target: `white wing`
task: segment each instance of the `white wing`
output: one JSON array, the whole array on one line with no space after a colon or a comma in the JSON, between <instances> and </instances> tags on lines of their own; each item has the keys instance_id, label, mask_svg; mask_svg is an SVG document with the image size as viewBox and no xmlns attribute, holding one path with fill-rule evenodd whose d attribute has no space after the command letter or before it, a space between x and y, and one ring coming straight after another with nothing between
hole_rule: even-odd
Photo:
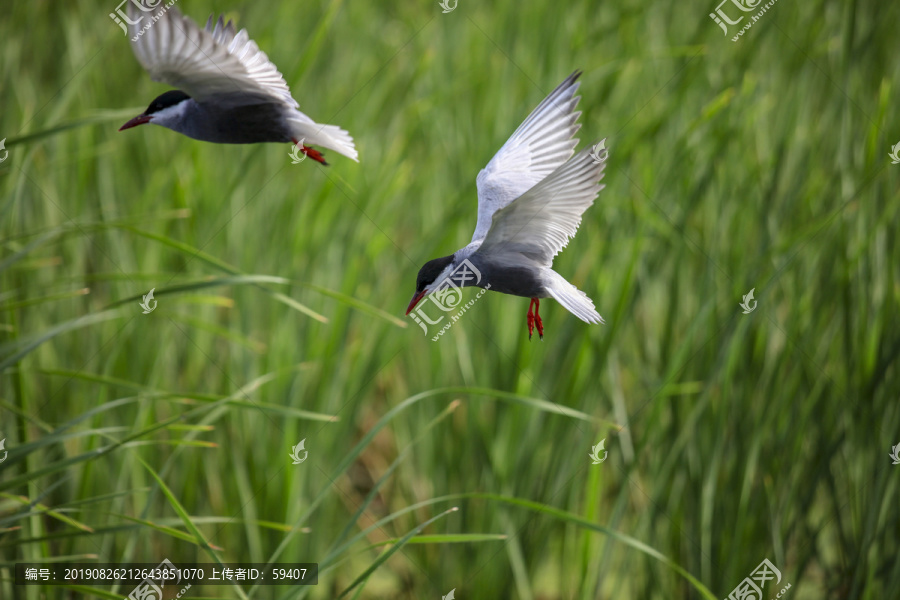
<instances>
[{"instance_id":1,"label":"white wing","mask_svg":"<svg viewBox=\"0 0 900 600\"><path fill-rule=\"evenodd\" d=\"M199 103L214 97L221 104L240 105L266 100L283 102L294 109L298 106L280 72L243 29L236 34L234 24L230 21L226 24L221 16L215 24L211 15L205 29L201 30L190 18L184 16L174 7L168 8L155 24L152 20L164 7L146 12L137 9L132 1L129 5L129 19L138 23L129 24L129 38L139 37L131 43L135 56L154 81L167 83L185 92Z\"/></svg>"},{"instance_id":2,"label":"white wing","mask_svg":"<svg viewBox=\"0 0 900 600\"><path fill-rule=\"evenodd\" d=\"M519 127L479 174L476 180L478 195L478 218L472 242L482 240L490 229L492 216L546 177L571 157L578 140L572 138L581 126L576 123L581 113L573 111L581 97L573 97L579 85L576 81L582 72L576 71L547 96Z\"/></svg>"},{"instance_id":3,"label":"white wing","mask_svg":"<svg viewBox=\"0 0 900 600\"><path fill-rule=\"evenodd\" d=\"M551 266L553 257L561 251L575 234L580 223L582 214L591 205L603 186L599 185L606 163L594 161L590 145L510 204L495 213L491 227L477 252L495 259L502 256L507 263L521 263L523 258L534 264L547 267Z\"/></svg>"}]
</instances>

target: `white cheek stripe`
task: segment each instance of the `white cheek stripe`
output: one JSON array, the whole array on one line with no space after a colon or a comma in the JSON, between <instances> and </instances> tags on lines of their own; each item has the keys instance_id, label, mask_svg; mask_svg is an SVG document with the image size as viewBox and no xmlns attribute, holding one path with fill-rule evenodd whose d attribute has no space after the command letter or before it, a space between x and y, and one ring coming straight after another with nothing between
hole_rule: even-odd
<instances>
[{"instance_id":1,"label":"white cheek stripe","mask_svg":"<svg viewBox=\"0 0 900 600\"><path fill-rule=\"evenodd\" d=\"M161 125L169 124L180 121L186 110L187 106L187 101L183 101L178 104L170 106L151 115L150 123Z\"/></svg>"},{"instance_id":2,"label":"white cheek stripe","mask_svg":"<svg viewBox=\"0 0 900 600\"><path fill-rule=\"evenodd\" d=\"M447 266L435 280L432 284L426 287L427 293L431 293L459 266L455 265L451 262L451 264Z\"/></svg>"}]
</instances>

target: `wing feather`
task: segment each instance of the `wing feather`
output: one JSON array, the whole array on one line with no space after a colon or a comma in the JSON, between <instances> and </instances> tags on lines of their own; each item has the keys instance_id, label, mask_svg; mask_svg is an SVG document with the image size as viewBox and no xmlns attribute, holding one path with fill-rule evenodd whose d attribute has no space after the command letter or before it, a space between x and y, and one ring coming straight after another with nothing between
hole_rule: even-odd
<instances>
[{"instance_id":1,"label":"wing feather","mask_svg":"<svg viewBox=\"0 0 900 600\"><path fill-rule=\"evenodd\" d=\"M222 104L241 105L265 100L282 102L291 107L298 108L281 73L243 29L238 33L232 21L226 22L221 16L215 21L210 17L204 29L200 29L194 21L184 16L174 7L167 8L156 22L151 21L157 13L143 13L131 2L129 6L129 19L136 22L129 25L132 48L137 59L155 81L163 82L182 90L197 101L202 102L214 97Z\"/></svg>"},{"instance_id":2,"label":"wing feather","mask_svg":"<svg viewBox=\"0 0 900 600\"><path fill-rule=\"evenodd\" d=\"M545 267L551 266L553 257L561 251L575 234L581 222L582 215L593 203L603 186L599 183L603 176L607 157L599 161L595 159L589 146L511 203L494 214L491 226L477 252L505 263L530 263Z\"/></svg>"},{"instance_id":3,"label":"wing feather","mask_svg":"<svg viewBox=\"0 0 900 600\"><path fill-rule=\"evenodd\" d=\"M581 113L574 110L580 98L574 95L578 88L577 80L582 72L576 70L538 105L479 174L476 180L478 195L478 218L472 242L483 240L491 226L492 216L546 177L571 157L578 140L573 138L580 127L577 121Z\"/></svg>"}]
</instances>

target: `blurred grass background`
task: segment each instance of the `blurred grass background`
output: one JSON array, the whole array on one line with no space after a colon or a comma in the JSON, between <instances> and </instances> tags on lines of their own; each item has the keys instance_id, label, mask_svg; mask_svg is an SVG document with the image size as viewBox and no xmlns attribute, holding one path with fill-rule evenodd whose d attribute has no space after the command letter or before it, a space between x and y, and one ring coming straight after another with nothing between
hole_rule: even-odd
<instances>
[{"instance_id":1,"label":"blurred grass background","mask_svg":"<svg viewBox=\"0 0 900 600\"><path fill-rule=\"evenodd\" d=\"M900 170L886 155L900 138L895 3L781 0L735 44L709 18L715 2L460 2L448 15L436 3L180 1L177 7L202 23L212 11L236 18L282 71L302 109L319 122L340 124L356 138L361 165L329 152L330 168L290 164L289 145L223 146L200 143L157 127L115 131L167 87L149 81L111 18L114 2L10 2L0 23L0 131L10 155L0 168L0 431L10 455L0 467L0 598L121 598L129 589L12 586L12 564L52 557L116 562L311 561L323 566L317 587L193 587L190 598L438 598L455 588L458 599L723 598L766 557L780 569L791 599L890 599L900 587L898 477L887 453L900 441L898 297ZM604 190L554 267L593 298L608 325L587 326L550 301L543 306L546 340L527 342L525 299L489 293L435 344L403 316L420 264L467 244L476 220L475 176L535 105L575 68L582 68L582 144L606 137L610 155ZM587 454L603 438L609 460L593 467ZM759 307L745 316L737 303L753 287ZM144 315L137 303L153 287L159 308ZM310 456L293 466L289 453L302 438Z\"/></svg>"}]
</instances>

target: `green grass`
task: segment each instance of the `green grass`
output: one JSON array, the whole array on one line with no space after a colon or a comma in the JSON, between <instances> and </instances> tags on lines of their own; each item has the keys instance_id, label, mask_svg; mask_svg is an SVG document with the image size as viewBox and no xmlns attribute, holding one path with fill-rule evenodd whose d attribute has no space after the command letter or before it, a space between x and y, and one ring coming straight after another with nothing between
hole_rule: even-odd
<instances>
[{"instance_id":1,"label":"green grass","mask_svg":"<svg viewBox=\"0 0 900 600\"><path fill-rule=\"evenodd\" d=\"M11 580L14 562L93 560L103 562L319 562L322 570L316 587L193 587L187 598L439 598L453 588L461 599L723 598L766 557L780 568L791 599L890 599L900 587L900 473L887 454L900 440L900 270L900 169L886 155L900 137L895 3L780 0L735 44L708 17L717 2L470 2L445 15L435 2L178 2L197 21L216 9L236 18L282 70L303 110L320 122L341 124L356 137L360 165L329 152L330 167L290 163L288 145L222 146L197 142L157 127L115 131L166 88L146 77L109 15L116 2L11 2L0 21L0 132L10 156L0 166L0 434L10 455L0 466L0 598L121 598L131 590L121 587L15 587ZM554 268L592 296L608 324L588 327L552 301L542 304L546 340L527 342L525 299L488 293L436 343L403 316L420 264L467 244L475 223L475 176L533 107L576 67L582 69L582 145L606 137L610 155L605 188ZM609 460L592 467L589 449L605 437ZM759 307L744 316L737 303L753 287ZM153 287L159 307L145 316L137 303ZM306 462L292 466L290 449L305 438Z\"/></svg>"}]
</instances>

